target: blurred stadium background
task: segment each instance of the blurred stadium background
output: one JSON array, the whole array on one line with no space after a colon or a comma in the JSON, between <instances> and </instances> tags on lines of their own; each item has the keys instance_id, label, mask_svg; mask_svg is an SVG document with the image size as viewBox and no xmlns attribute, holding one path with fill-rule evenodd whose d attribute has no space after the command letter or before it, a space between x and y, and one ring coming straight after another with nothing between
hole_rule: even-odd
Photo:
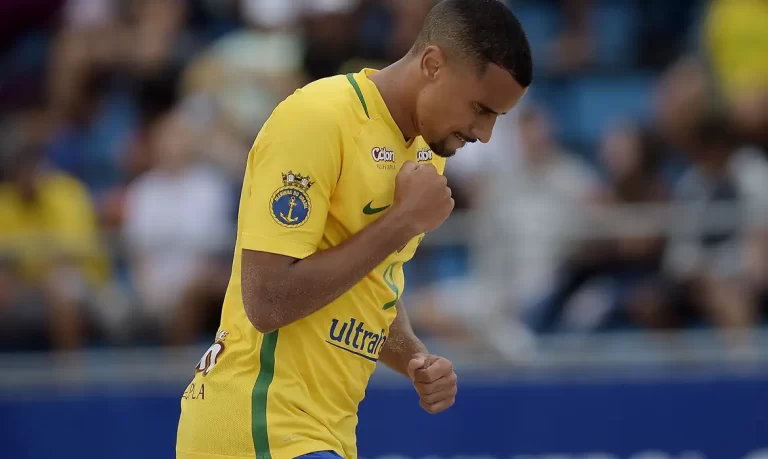
<instances>
[{"instance_id":1,"label":"blurred stadium background","mask_svg":"<svg viewBox=\"0 0 768 459\"><path fill-rule=\"evenodd\" d=\"M469 146L450 162L447 171L459 208L443 228L428 237L407 270L408 288L404 301L419 332L432 349L455 360L461 380L458 404L448 413L433 418L421 412L409 385L384 369L377 371L360 413L360 457L434 457L632 459L755 459L768 457L768 21L768 0L518 0L510 2L526 29L535 53L535 81L522 107L498 122L491 144ZM406 52L433 0L0 0L0 458L171 458L180 398L204 349L213 340L230 266L240 181L250 144L275 105L299 86L324 76L386 65Z\"/></svg>"}]
</instances>

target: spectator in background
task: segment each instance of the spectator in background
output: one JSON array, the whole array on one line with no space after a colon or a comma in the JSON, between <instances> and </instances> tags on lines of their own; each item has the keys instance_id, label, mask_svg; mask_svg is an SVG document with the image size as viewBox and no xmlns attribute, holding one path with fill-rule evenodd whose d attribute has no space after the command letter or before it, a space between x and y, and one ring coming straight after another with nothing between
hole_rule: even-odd
<instances>
[{"instance_id":1,"label":"spectator in background","mask_svg":"<svg viewBox=\"0 0 768 459\"><path fill-rule=\"evenodd\" d=\"M662 74L655 89L654 100L656 115L656 126L660 135L664 141L676 149L687 150L691 148L693 142L692 137L699 114L705 112L712 101L711 94L713 90L704 65L698 58L686 56L677 61Z\"/></svg>"},{"instance_id":2,"label":"spectator in background","mask_svg":"<svg viewBox=\"0 0 768 459\"><path fill-rule=\"evenodd\" d=\"M484 176L477 198L473 222L472 270L468 278L460 280L453 279L416 296L413 313L410 317L413 323L432 332L450 336L453 341L458 336L471 337L509 358L515 358L530 345L526 331L518 325L524 309L551 288L555 271L573 244L573 232L579 232L579 223L589 196L593 193L596 180L588 166L562 147L553 136L550 120L541 109L528 107L519 114L520 152L509 145L507 155L521 155L510 161L493 163L496 167Z\"/></svg>"},{"instance_id":3,"label":"spectator in background","mask_svg":"<svg viewBox=\"0 0 768 459\"><path fill-rule=\"evenodd\" d=\"M111 232L117 231L122 227L123 221L124 202L128 185L136 178L149 170L152 166L152 162L149 135L150 128L158 118L162 116L177 104L176 91L178 83L177 76L174 72L160 74L158 77L135 82L136 93L134 99L137 111L135 119L131 118L131 128L130 135L121 142L117 154L111 158L112 162L109 166L116 168L119 172L110 186L100 197L99 204L100 225L105 230ZM201 127L201 134L205 129Z\"/></svg>"},{"instance_id":4,"label":"spectator in background","mask_svg":"<svg viewBox=\"0 0 768 459\"><path fill-rule=\"evenodd\" d=\"M51 128L50 119L47 115L45 104L39 102L27 104L19 109L6 112L0 119L0 181L6 180L3 168L12 166L15 162L14 158L19 155L18 150L27 145L44 145L49 141Z\"/></svg>"},{"instance_id":5,"label":"spectator in background","mask_svg":"<svg viewBox=\"0 0 768 459\"><path fill-rule=\"evenodd\" d=\"M550 43L550 64L554 73L572 73L583 69L595 63L595 38L590 30L589 16L593 9L593 0L558 0L559 5L562 9L564 26L560 35Z\"/></svg>"},{"instance_id":6,"label":"spectator in background","mask_svg":"<svg viewBox=\"0 0 768 459\"><path fill-rule=\"evenodd\" d=\"M53 45L49 86L51 112L57 127L51 143L51 158L56 165L84 182L94 198L101 221L113 225L118 223L114 203L128 177L122 160L126 147L148 114L174 97L177 71L187 52L183 31L186 3L173 0L141 0L126 2L107 0L97 2L76 0L66 2L63 18L65 24Z\"/></svg>"},{"instance_id":7,"label":"spectator in background","mask_svg":"<svg viewBox=\"0 0 768 459\"><path fill-rule=\"evenodd\" d=\"M227 249L232 237L229 217L231 193L227 182L214 168L200 162L196 148L201 141L196 132L188 126L188 120L175 111L155 122L151 134L151 149L154 167L130 185L126 198L125 235L130 251L132 274L142 308L149 325L160 329L162 337L168 344L188 344L194 341L205 324L212 307L219 308L230 270L228 264L221 256Z\"/></svg>"},{"instance_id":8,"label":"spectator in background","mask_svg":"<svg viewBox=\"0 0 768 459\"><path fill-rule=\"evenodd\" d=\"M768 147L768 25L768 2L761 0L711 0L704 24L705 48L714 71L716 81L740 132L754 142Z\"/></svg>"},{"instance_id":9,"label":"spectator in background","mask_svg":"<svg viewBox=\"0 0 768 459\"><path fill-rule=\"evenodd\" d=\"M137 0L126 2L115 0L105 0L96 2L84 0L69 0L65 6L64 26L56 40L52 52L49 88L52 112L60 119L67 120L72 112L77 110L83 95L81 91L88 86L84 84L94 72L101 74L119 74L124 78L140 81L154 78L183 61L188 48L182 40L185 22L187 2L172 0Z\"/></svg>"},{"instance_id":10,"label":"spectator in background","mask_svg":"<svg viewBox=\"0 0 768 459\"><path fill-rule=\"evenodd\" d=\"M304 38L304 67L307 77L310 81L335 75L339 73L342 66L345 62L354 57L358 43L357 37L359 32L359 27L353 26L360 23L362 18L361 0L328 0L314 1L304 1L300 15ZM415 4L424 0L414 0Z\"/></svg>"},{"instance_id":11,"label":"spectator in background","mask_svg":"<svg viewBox=\"0 0 768 459\"><path fill-rule=\"evenodd\" d=\"M392 12L394 26L387 47L387 60L394 61L407 54L418 35L429 12L437 2L436 0L390 0L385 2Z\"/></svg>"},{"instance_id":12,"label":"spectator in background","mask_svg":"<svg viewBox=\"0 0 768 459\"><path fill-rule=\"evenodd\" d=\"M642 219L627 220L629 215L617 220L615 211L629 206L648 205L660 205L668 202L668 195L660 173L660 150L650 131L631 125L625 125L608 132L602 143L602 160L608 175L607 183L595 194L589 218L589 234L584 233L587 239L570 254L561 269L554 289L534 311L534 329L539 332L550 331L557 328L572 297L590 282L599 279L612 279L616 284L616 304L610 313L621 315L641 300L640 294L650 285L658 283L664 243L664 238L649 231L642 235ZM610 233L618 221L624 222L623 227L636 233L617 237Z\"/></svg>"},{"instance_id":13,"label":"spectator in background","mask_svg":"<svg viewBox=\"0 0 768 459\"><path fill-rule=\"evenodd\" d=\"M99 241L94 210L84 185L72 177L44 167L44 155L39 148L26 148L14 155L8 182L0 184L0 250L3 262L0 268L0 282L7 288L0 297L0 322L4 338L12 341L23 340L47 329L48 340L55 349L69 350L81 347L85 342L87 313L103 318L112 312L101 307L118 308L118 303L107 305L112 297L101 296L102 302L96 300L108 287L110 274L109 259Z\"/></svg>"},{"instance_id":14,"label":"spectator in background","mask_svg":"<svg viewBox=\"0 0 768 459\"><path fill-rule=\"evenodd\" d=\"M248 151L263 124L280 101L308 82L302 67L305 47L299 26L305 14L327 14L336 18L335 25L356 2L352 0L305 2L287 2L279 0L240 0L238 4L240 16L246 27L234 30L217 39L192 59L182 75L178 92L186 110L190 109L198 120L198 129L208 133L200 139L204 144L203 153L211 153L209 159L215 161L236 181L241 180Z\"/></svg>"},{"instance_id":15,"label":"spectator in background","mask_svg":"<svg viewBox=\"0 0 768 459\"><path fill-rule=\"evenodd\" d=\"M99 219L108 209L105 205L105 199L122 180L121 160L120 155L132 132L135 120L131 102L121 98L112 91L112 79L110 74L91 72L83 81L83 87L77 100L72 102L66 119L57 124L49 144L49 158L56 167L75 177L86 185L95 203Z\"/></svg>"},{"instance_id":16,"label":"spectator in background","mask_svg":"<svg viewBox=\"0 0 768 459\"><path fill-rule=\"evenodd\" d=\"M636 43L639 65L646 69L661 70L672 64L687 49L691 47L691 42L697 43L698 39L691 36L695 19L700 16L701 2L684 1L672 2L665 0L643 0L642 4L634 2L637 7L635 11L639 28Z\"/></svg>"},{"instance_id":17,"label":"spectator in background","mask_svg":"<svg viewBox=\"0 0 768 459\"><path fill-rule=\"evenodd\" d=\"M763 233L757 229L760 224L764 225L768 202L768 163L757 150L739 147L732 127L723 115L705 115L698 121L691 137L692 145L689 156L692 166L681 179L675 190L675 202L689 210L679 214L678 226L665 257L666 274L669 278L666 305L649 303L644 315L645 323L657 327L674 327L684 325L694 319L703 318L717 327L727 330L744 330L757 322L757 286L751 280L750 265L765 265L765 260L754 259L765 255Z\"/></svg>"},{"instance_id":18,"label":"spectator in background","mask_svg":"<svg viewBox=\"0 0 768 459\"><path fill-rule=\"evenodd\" d=\"M564 256L573 249L574 240L581 230L581 220L588 198L596 191L597 177L586 162L560 145L553 135L551 120L543 110L531 106L520 113L520 128L521 156L514 168L496 172L477 209L486 216L483 240L502 241L509 251L503 254L498 252L499 247L485 244L480 256L485 260L493 260L494 265L486 263L483 277L495 278L495 283L508 289L504 295L509 303L526 308L552 288L556 271ZM498 202L500 196L504 196L505 206Z\"/></svg>"}]
</instances>

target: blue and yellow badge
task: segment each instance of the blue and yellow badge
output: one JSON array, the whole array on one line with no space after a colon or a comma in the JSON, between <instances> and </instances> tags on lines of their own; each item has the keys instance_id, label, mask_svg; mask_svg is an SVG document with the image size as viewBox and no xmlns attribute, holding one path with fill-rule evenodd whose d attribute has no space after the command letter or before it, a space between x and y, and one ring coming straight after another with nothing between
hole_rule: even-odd
<instances>
[{"instance_id":1,"label":"blue and yellow badge","mask_svg":"<svg viewBox=\"0 0 768 459\"><path fill-rule=\"evenodd\" d=\"M272 196L270 202L270 212L275 221L282 226L290 228L298 227L304 224L310 215L311 209L311 203L309 198L307 192L314 183L311 181L309 176L304 176L290 172L282 174L283 184Z\"/></svg>"}]
</instances>

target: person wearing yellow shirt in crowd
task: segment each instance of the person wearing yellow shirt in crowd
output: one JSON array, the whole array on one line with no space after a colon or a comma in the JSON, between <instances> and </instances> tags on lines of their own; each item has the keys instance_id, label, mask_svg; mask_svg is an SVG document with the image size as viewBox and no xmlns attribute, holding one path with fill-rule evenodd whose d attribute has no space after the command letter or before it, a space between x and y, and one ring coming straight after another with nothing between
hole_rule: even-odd
<instances>
[{"instance_id":1,"label":"person wearing yellow shirt in crowd","mask_svg":"<svg viewBox=\"0 0 768 459\"><path fill-rule=\"evenodd\" d=\"M768 144L768 0L713 0L709 6L704 25L705 47L711 63L717 82L735 120L750 140Z\"/></svg>"},{"instance_id":2,"label":"person wearing yellow shirt in crowd","mask_svg":"<svg viewBox=\"0 0 768 459\"><path fill-rule=\"evenodd\" d=\"M10 161L8 182L0 183L0 283L5 287L0 298L0 321L3 325L5 335L23 334L25 318L37 322L46 321L51 343L56 349L72 349L82 346L84 321L82 307L93 291L104 284L109 274L108 260L98 240L96 216L86 189L79 181L62 173L45 169L43 152L36 148L26 148L13 155ZM50 307L49 311L40 314L40 305Z\"/></svg>"}]
</instances>

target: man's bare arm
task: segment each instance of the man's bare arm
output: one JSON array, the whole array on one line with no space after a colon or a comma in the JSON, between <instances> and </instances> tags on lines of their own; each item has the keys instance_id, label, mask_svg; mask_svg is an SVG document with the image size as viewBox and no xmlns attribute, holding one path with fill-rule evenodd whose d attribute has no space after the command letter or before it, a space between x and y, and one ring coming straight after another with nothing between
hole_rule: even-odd
<instances>
[{"instance_id":1,"label":"man's bare arm","mask_svg":"<svg viewBox=\"0 0 768 459\"><path fill-rule=\"evenodd\" d=\"M420 405L428 412L434 414L445 410L454 404L457 391L457 378L451 362L438 356L429 354L423 343L415 336L403 305L399 300L397 304L397 317L390 328L388 338L379 356L379 360L392 369L410 378L420 398Z\"/></svg>"},{"instance_id":2,"label":"man's bare arm","mask_svg":"<svg viewBox=\"0 0 768 459\"><path fill-rule=\"evenodd\" d=\"M290 257L263 252L243 250L241 283L245 310L251 322L260 332L270 332L308 316L333 301L351 288L391 254L408 242L413 233L395 213L390 213L338 246L318 252L300 261Z\"/></svg>"},{"instance_id":3,"label":"man's bare arm","mask_svg":"<svg viewBox=\"0 0 768 459\"><path fill-rule=\"evenodd\" d=\"M417 354L428 354L428 350L422 342L416 336L412 328L402 301L398 301L396 306L397 312L397 316L390 328L389 335L385 344L379 356L379 360L390 368L408 377L408 366L411 359Z\"/></svg>"},{"instance_id":4,"label":"man's bare arm","mask_svg":"<svg viewBox=\"0 0 768 459\"><path fill-rule=\"evenodd\" d=\"M242 255L241 283L245 312L255 328L263 332L270 332L299 320L326 306L353 287L391 254L406 244L412 237L435 228L444 222L453 208L454 203L445 177L439 174L434 166L406 162L397 176L394 201L390 209L378 220L336 247L317 252L302 260L264 252L244 250Z\"/></svg>"}]
</instances>

